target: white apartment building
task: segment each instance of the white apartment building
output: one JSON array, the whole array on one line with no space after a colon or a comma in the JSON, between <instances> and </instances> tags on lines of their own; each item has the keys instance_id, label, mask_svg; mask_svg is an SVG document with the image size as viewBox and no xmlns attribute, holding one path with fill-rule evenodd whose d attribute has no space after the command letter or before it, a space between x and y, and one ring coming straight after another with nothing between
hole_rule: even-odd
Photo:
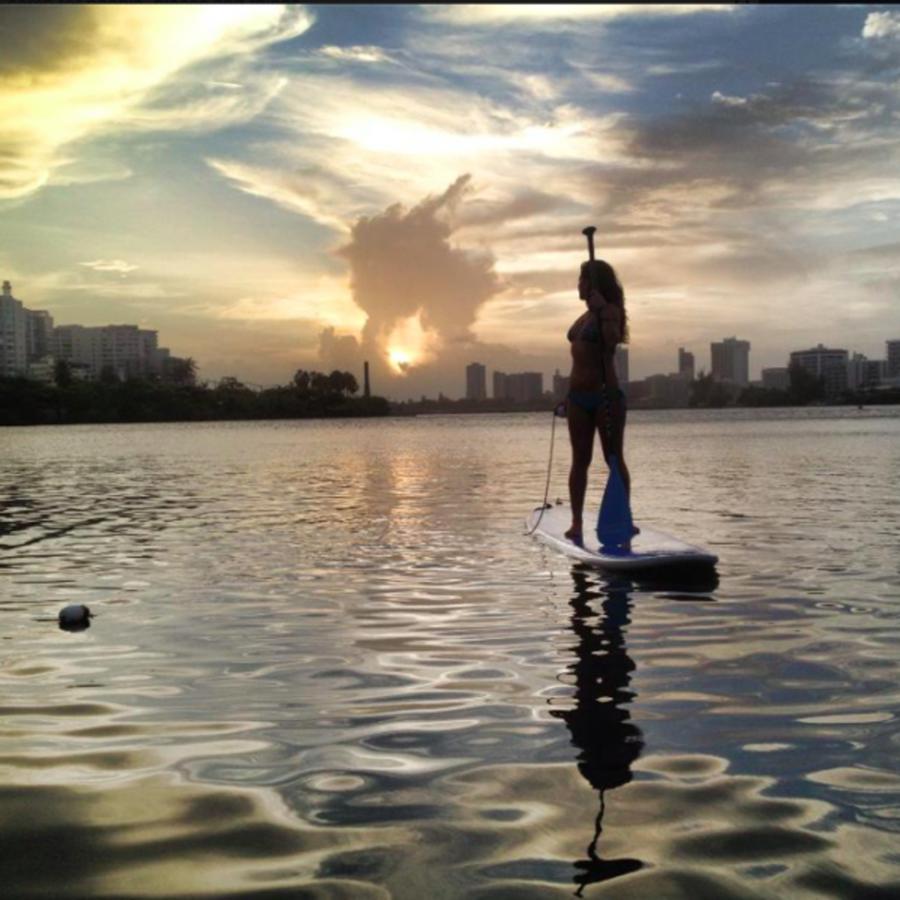
<instances>
[{"instance_id":1,"label":"white apartment building","mask_svg":"<svg viewBox=\"0 0 900 900\"><path fill-rule=\"evenodd\" d=\"M848 351L844 349L830 349L820 344L813 348L803 351L795 351L790 353L790 364L800 366L812 374L823 379L826 396L835 396L847 389L848 367Z\"/></svg>"},{"instance_id":2,"label":"white apartment building","mask_svg":"<svg viewBox=\"0 0 900 900\"><path fill-rule=\"evenodd\" d=\"M869 360L864 354L854 353L847 363L847 384L849 389L855 389L880 385L886 376L886 360Z\"/></svg>"},{"instance_id":3,"label":"white apartment building","mask_svg":"<svg viewBox=\"0 0 900 900\"><path fill-rule=\"evenodd\" d=\"M54 355L59 359L89 367L91 378L98 378L104 370L113 371L119 378L140 377L161 372L164 355L157 346L157 332L139 328L135 325L115 325L90 327L78 325L67 325L54 328L53 349Z\"/></svg>"},{"instance_id":4,"label":"white apartment building","mask_svg":"<svg viewBox=\"0 0 900 900\"><path fill-rule=\"evenodd\" d=\"M749 352L751 348L750 342L731 337L725 339L721 342L714 342L710 344L711 354L711 373L714 379L721 381L727 381L739 385L745 386L749 384Z\"/></svg>"},{"instance_id":5,"label":"white apartment building","mask_svg":"<svg viewBox=\"0 0 900 900\"><path fill-rule=\"evenodd\" d=\"M0 295L0 377L24 376L27 372L28 357L27 348L27 317L23 304L12 295L12 287L9 281L4 281Z\"/></svg>"}]
</instances>

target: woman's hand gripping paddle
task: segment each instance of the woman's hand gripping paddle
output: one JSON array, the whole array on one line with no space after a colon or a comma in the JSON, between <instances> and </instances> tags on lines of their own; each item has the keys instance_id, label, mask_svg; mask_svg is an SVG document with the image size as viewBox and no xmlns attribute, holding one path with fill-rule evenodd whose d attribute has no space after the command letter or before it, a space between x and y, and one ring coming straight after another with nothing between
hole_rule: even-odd
<instances>
[{"instance_id":1,"label":"woman's hand gripping paddle","mask_svg":"<svg viewBox=\"0 0 900 900\"><path fill-rule=\"evenodd\" d=\"M635 532L628 495L616 456L610 455L608 459L609 473L598 516L597 535L602 550L606 552L627 551L629 542ZM601 346L604 384L603 389L607 445L611 444L612 430L611 411L608 382L605 367L605 348ZM594 234L596 229L593 225L582 230L587 239L590 262L594 262ZM592 287L596 288L593 267L589 267L589 275Z\"/></svg>"}]
</instances>

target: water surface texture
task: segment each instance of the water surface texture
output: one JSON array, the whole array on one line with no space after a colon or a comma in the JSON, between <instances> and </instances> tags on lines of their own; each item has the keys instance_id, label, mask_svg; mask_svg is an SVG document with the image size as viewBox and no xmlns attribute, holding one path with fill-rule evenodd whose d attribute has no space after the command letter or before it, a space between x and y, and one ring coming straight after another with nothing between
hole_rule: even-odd
<instances>
[{"instance_id":1,"label":"water surface texture","mask_svg":"<svg viewBox=\"0 0 900 900\"><path fill-rule=\"evenodd\" d=\"M637 521L704 545L721 557L715 578L631 580L583 569L524 534L524 516L542 499L551 433L550 414L428 417L358 421L64 427L0 430L0 885L9 897L476 898L597 896L654 898L893 897L900 895L900 409L844 409L633 413L626 438ZM91 628L76 634L58 630L55 615L68 603L87 603L96 614ZM558 428L550 500L566 496L568 449L564 428ZM596 508L604 479L596 461L588 501Z\"/></svg>"}]
</instances>

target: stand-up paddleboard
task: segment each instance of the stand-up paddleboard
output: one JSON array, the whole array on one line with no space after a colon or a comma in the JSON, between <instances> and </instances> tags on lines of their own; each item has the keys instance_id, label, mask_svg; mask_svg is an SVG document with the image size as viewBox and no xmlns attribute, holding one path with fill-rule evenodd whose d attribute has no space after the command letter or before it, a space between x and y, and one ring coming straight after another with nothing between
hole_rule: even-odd
<instances>
[{"instance_id":1,"label":"stand-up paddleboard","mask_svg":"<svg viewBox=\"0 0 900 900\"><path fill-rule=\"evenodd\" d=\"M583 538L583 548L563 536L571 523L571 512L568 505L557 505L546 508L541 516L541 506L532 511L527 520L527 528L544 542L574 559L587 564L611 570L630 571L671 566L714 566L719 558L705 549L684 542L668 534L643 527L640 533L632 538L629 545L612 549L601 547L595 533L587 528Z\"/></svg>"}]
</instances>

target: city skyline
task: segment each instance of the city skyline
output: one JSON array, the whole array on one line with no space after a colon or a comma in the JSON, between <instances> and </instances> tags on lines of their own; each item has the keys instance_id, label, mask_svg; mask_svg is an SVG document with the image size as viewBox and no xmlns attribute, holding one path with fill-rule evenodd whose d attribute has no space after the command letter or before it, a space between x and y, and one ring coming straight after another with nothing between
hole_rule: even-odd
<instances>
[{"instance_id":1,"label":"city skyline","mask_svg":"<svg viewBox=\"0 0 900 900\"><path fill-rule=\"evenodd\" d=\"M671 370L678 348L687 348L707 371L707 345L735 333L752 344L749 379L784 363L790 351L820 343L879 358L884 340L899 333L900 258L896 242L900 189L891 174L900 160L896 83L900 14L891 7L710 5L630 6L272 6L5 6L0 15L7 42L0 70L0 210L0 274L15 284L30 309L51 309L59 323L132 322L197 360L203 380L234 374L259 385L285 383L297 367L358 371L370 359L373 383L388 397L465 393L465 363L482 356L502 371L550 373L567 365L566 329L582 308L575 289L585 224L597 225L597 251L615 266L625 285L630 323L632 380Z\"/></svg>"},{"instance_id":2,"label":"city skyline","mask_svg":"<svg viewBox=\"0 0 900 900\"><path fill-rule=\"evenodd\" d=\"M100 369L100 332L134 330L136 336L118 335L103 340L130 345L141 335L148 348L132 355L140 359L137 374L161 370L164 360L183 361L182 357L172 357L168 348L157 348L157 329L141 329L135 324L111 323L89 326L78 323L56 324L51 311L29 308L13 294L11 282L3 280L1 299L9 299L24 307L21 326L21 340L11 339L4 331L5 323L0 320L0 374L38 372L45 381L52 370L53 360L41 359L49 356L71 361L76 359L96 377ZM630 346L621 344L616 350L616 364L622 381L626 383L666 377L693 378L702 373L743 386L754 384L770 387L783 387L786 382L787 366L796 358L825 353L843 357L842 367L848 372L851 387L867 379L860 373L878 371L880 378L897 377L900 373L900 338L884 338L884 356L872 358L851 348L827 348L820 342L789 351L784 365L761 367L759 379L750 378L748 362L751 344L732 335L709 343L710 366L696 365L697 354L683 346L678 348L674 368L630 379ZM559 378L567 378L557 365L552 374L545 371L504 373L493 365L492 383L494 387L491 397L505 399L533 399L545 391L542 386L536 389L533 376L554 386ZM488 363L473 361L465 366L465 391L458 396L470 399L486 399ZM86 343L81 356L96 358L87 365L74 350L74 333L84 331ZM216 379L235 378L258 388L275 387L278 383L262 385L241 377L240 373L229 373ZM359 363L361 384L369 385L369 361ZM525 375L526 381L510 389L504 379L520 379ZM392 400L414 400L413 396L386 396ZM129 363L119 374L124 377L133 364ZM437 396L448 396L448 391L439 387ZM117 354L112 346L102 352ZM817 361L813 368L818 370L822 367Z\"/></svg>"}]
</instances>

